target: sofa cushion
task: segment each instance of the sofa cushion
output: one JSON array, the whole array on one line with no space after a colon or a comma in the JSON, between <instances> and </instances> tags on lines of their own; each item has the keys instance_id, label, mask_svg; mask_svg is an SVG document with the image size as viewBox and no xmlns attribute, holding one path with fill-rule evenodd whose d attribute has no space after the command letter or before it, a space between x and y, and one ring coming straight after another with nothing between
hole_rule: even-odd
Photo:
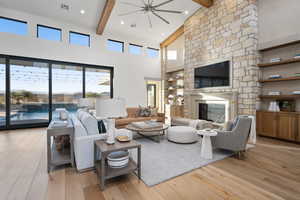
<instances>
[{"instance_id":1,"label":"sofa cushion","mask_svg":"<svg viewBox=\"0 0 300 200\"><path fill-rule=\"evenodd\" d=\"M76 116L73 116L72 119L74 127L75 137L87 136L87 132L85 128Z\"/></svg>"},{"instance_id":2,"label":"sofa cushion","mask_svg":"<svg viewBox=\"0 0 300 200\"><path fill-rule=\"evenodd\" d=\"M97 119L88 113L86 112L85 111L81 118L81 121L83 125L87 131L87 135L94 135L99 134L98 125L98 123Z\"/></svg>"},{"instance_id":3,"label":"sofa cushion","mask_svg":"<svg viewBox=\"0 0 300 200\"><path fill-rule=\"evenodd\" d=\"M146 121L149 120L156 120L161 122L163 121L163 117L162 117L156 116L158 117L139 117L125 118L121 118L116 120L116 126L122 126L130 124L132 122Z\"/></svg>"}]
</instances>

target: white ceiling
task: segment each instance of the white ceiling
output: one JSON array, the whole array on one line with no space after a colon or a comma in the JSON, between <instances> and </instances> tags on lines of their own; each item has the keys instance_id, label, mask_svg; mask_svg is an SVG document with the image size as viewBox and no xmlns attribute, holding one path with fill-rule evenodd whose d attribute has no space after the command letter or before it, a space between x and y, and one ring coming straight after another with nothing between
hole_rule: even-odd
<instances>
[{"instance_id":1,"label":"white ceiling","mask_svg":"<svg viewBox=\"0 0 300 200\"><path fill-rule=\"evenodd\" d=\"M137 38L159 42L163 41L167 36L174 32L177 28L181 26L185 20L187 18L197 10L200 6L199 4L195 3L191 0L176 0L159 8L162 9L167 9L183 11L189 11L189 15L181 14L159 13L171 23L167 24L151 14L151 20L154 27L150 28L148 20L145 14L141 13L138 13L126 16L118 16L120 14L136 10L136 8L129 5L122 4L121 2L129 2L134 4L141 5L143 0L117 0L116 6L115 6L111 16L106 27L105 32L114 34L118 33L129 36L133 36ZM71 23L80 26L96 29L102 11L105 4L105 0L29 0L0 0L0 6L22 11L64 22ZM70 9L67 11L60 8L61 3L69 5ZM158 4L167 0L154 0L154 4ZM83 15L79 13L81 9L85 9L85 14ZM125 21L125 25L121 25L121 20ZM135 28L130 27L131 24L136 24Z\"/></svg>"}]
</instances>

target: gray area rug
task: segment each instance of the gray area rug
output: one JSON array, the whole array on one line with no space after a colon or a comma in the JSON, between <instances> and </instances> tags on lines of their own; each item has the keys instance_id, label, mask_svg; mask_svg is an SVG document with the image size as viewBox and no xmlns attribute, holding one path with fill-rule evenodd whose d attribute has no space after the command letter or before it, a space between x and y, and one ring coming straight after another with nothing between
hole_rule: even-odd
<instances>
[{"instance_id":1,"label":"gray area rug","mask_svg":"<svg viewBox=\"0 0 300 200\"><path fill-rule=\"evenodd\" d=\"M233 155L233 152L218 150L214 150L213 156L213 160L207 160L200 157L201 145L201 139L199 139L199 142L192 144L178 144L170 142L165 139L160 142L161 143L156 143L148 139L144 138L135 139L142 145L141 151L142 163L142 179L145 184L149 186L155 185L170 179L183 174L217 161ZM131 153L132 157L136 160L136 152L134 149Z\"/></svg>"}]
</instances>

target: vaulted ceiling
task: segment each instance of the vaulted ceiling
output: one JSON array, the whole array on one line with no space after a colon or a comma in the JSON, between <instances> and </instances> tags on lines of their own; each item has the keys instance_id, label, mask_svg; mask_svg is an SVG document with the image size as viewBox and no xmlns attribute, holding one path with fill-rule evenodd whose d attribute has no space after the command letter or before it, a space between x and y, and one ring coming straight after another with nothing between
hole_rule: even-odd
<instances>
[{"instance_id":1,"label":"vaulted ceiling","mask_svg":"<svg viewBox=\"0 0 300 200\"><path fill-rule=\"evenodd\" d=\"M151 29L147 17L144 13L140 12L131 15L119 16L120 14L136 10L136 8L132 6L121 3L124 2L128 2L142 6L143 0L116 0L116 3L109 18L106 26L104 32L107 33L121 34L131 36L131 35L148 40L160 42L180 27L188 17L201 7L200 4L191 0L175 0L161 7L161 9L167 9L183 11L187 11L188 13L179 14L165 13L161 13L162 16L170 21L170 24L166 24L155 16L150 16L153 26ZM0 0L0 7L5 7L49 18L63 22L71 23L76 25L94 29L96 31L106 0L40 0ZM68 11L61 9L61 3L68 5L69 9ZM155 5L167 0L153 0ZM86 12L83 14L79 13L82 9ZM125 24L120 24L122 20Z\"/></svg>"}]
</instances>

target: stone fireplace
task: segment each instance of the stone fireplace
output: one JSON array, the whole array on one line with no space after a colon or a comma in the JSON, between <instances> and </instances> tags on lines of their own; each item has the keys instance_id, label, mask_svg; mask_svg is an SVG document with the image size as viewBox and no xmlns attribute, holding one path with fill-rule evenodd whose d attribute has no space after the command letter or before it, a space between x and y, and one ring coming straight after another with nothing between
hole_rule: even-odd
<instances>
[{"instance_id":1,"label":"stone fireplace","mask_svg":"<svg viewBox=\"0 0 300 200\"><path fill-rule=\"evenodd\" d=\"M225 105L225 120L232 119L237 115L255 115L256 103L258 101L259 85L258 79L259 77L259 71L256 65L259 59L259 55L257 50L258 38L257 0L215 0L213 6L209 8L201 8L185 22L184 28L185 46L185 65L184 69L185 73L184 89L185 107L185 117L190 117L195 119L199 119L199 104L221 104ZM224 61L230 60L231 66L231 82L230 87L209 88L199 89L194 89L194 69L199 67Z\"/></svg>"}]
</instances>

